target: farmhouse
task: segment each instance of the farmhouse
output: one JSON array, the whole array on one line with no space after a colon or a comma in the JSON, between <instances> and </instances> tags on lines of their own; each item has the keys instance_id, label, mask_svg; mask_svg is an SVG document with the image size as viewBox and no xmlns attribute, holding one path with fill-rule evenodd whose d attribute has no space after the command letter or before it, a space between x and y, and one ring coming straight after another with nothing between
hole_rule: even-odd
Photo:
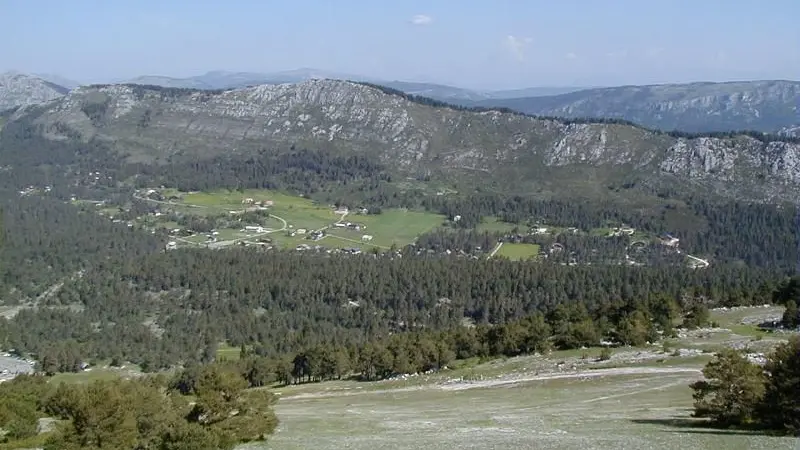
<instances>
[{"instance_id":1,"label":"farmhouse","mask_svg":"<svg viewBox=\"0 0 800 450\"><path fill-rule=\"evenodd\" d=\"M668 246L671 247L677 247L679 243L679 239L667 233L665 233L660 237L662 245Z\"/></svg>"}]
</instances>

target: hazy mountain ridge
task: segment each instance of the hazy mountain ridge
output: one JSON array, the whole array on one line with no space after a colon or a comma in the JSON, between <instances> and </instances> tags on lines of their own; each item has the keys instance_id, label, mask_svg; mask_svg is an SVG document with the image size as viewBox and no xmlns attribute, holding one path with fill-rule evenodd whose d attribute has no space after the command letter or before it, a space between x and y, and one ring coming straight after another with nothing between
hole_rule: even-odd
<instances>
[{"instance_id":1,"label":"hazy mountain ridge","mask_svg":"<svg viewBox=\"0 0 800 450\"><path fill-rule=\"evenodd\" d=\"M306 68L269 73L218 71L211 71L200 75L182 78L159 76L142 76L127 80L124 84L136 84L178 88L201 89L208 90L241 88L265 84L297 83L313 79L344 79L356 81L371 81L371 78L357 75L339 73Z\"/></svg>"},{"instance_id":2,"label":"hazy mountain ridge","mask_svg":"<svg viewBox=\"0 0 800 450\"><path fill-rule=\"evenodd\" d=\"M792 81L774 80L738 82L673 84L644 86L629 86L592 89L552 96L480 101L475 104L481 106L505 107L529 114L565 117L594 117L621 118L651 128L692 132L726 131L747 129L774 133L783 128L800 124L800 82Z\"/></svg>"},{"instance_id":3,"label":"hazy mountain ridge","mask_svg":"<svg viewBox=\"0 0 800 450\"><path fill-rule=\"evenodd\" d=\"M492 99L505 99L526 96L555 95L582 89L577 87L542 87L508 90L491 91L470 89L438 83L394 80L382 80L372 77L306 68L269 73L213 71L201 75L182 78L159 76L141 76L125 81L126 84L137 84L181 88L206 89L224 89L239 88L264 84L296 83L316 79L331 79L370 82L397 89L410 94L423 96L439 100L468 105L480 101Z\"/></svg>"},{"instance_id":4,"label":"hazy mountain ridge","mask_svg":"<svg viewBox=\"0 0 800 450\"><path fill-rule=\"evenodd\" d=\"M161 162L209 158L217 155L252 154L261 150L274 151L296 143L334 151L355 152L374 156L399 174L412 177L427 175L446 177L478 176L494 182L499 180L530 190L549 183L586 182L582 174L593 173L593 188L604 189L610 172L647 180L686 181L705 188L724 189L729 195L763 200L790 199L800 191L800 143L789 140L760 140L747 136L681 138L625 124L605 123L579 123L492 111L477 112L453 107L435 107L359 83L330 80L315 80L294 84L269 85L219 92L116 85L81 87L50 106L16 113L11 120L32 120L49 139L103 139L131 161Z\"/></svg>"},{"instance_id":5,"label":"hazy mountain ridge","mask_svg":"<svg viewBox=\"0 0 800 450\"><path fill-rule=\"evenodd\" d=\"M41 78L14 72L0 73L0 111L26 105L49 102L65 95L69 90L66 88L47 81Z\"/></svg>"}]
</instances>

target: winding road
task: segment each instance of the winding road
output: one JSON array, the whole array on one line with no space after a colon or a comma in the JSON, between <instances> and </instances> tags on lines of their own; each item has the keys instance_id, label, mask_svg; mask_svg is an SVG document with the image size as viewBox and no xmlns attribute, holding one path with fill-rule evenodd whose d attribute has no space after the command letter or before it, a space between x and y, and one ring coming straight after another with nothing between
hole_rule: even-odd
<instances>
[{"instance_id":1,"label":"winding road","mask_svg":"<svg viewBox=\"0 0 800 450\"><path fill-rule=\"evenodd\" d=\"M288 227L287 221L283 218L269 213L269 217L279 221L283 224L280 229L275 229L242 238L216 242L212 244L205 244L211 247L222 247L234 244L238 242L254 239L277 232L285 231ZM133 193L133 197L138 200L160 204L193 208L208 209L208 206L185 203L179 203L171 201L167 201L157 200L139 196L137 193ZM201 246L206 243L197 243L184 238L176 238L176 240L193 245ZM347 215L344 214L340 220L340 221Z\"/></svg>"}]
</instances>

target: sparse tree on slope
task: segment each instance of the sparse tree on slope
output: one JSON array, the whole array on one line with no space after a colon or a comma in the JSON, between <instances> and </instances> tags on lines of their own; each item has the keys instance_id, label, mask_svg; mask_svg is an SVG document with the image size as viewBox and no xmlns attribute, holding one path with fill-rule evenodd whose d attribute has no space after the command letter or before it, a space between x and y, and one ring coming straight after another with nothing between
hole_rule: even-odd
<instances>
[{"instance_id":1,"label":"sparse tree on slope","mask_svg":"<svg viewBox=\"0 0 800 450\"><path fill-rule=\"evenodd\" d=\"M761 367L752 363L734 349L724 349L702 370L706 380L699 381L692 384L694 403L695 417L704 417L709 418L718 425L744 425L753 423L756 419L756 413L765 394L764 377Z\"/></svg>"},{"instance_id":2,"label":"sparse tree on slope","mask_svg":"<svg viewBox=\"0 0 800 450\"><path fill-rule=\"evenodd\" d=\"M765 367L766 375L766 393L764 397L763 410L767 425L773 428L786 430L791 433L800 435L800 337L795 336L787 343L780 346L771 354Z\"/></svg>"}]
</instances>

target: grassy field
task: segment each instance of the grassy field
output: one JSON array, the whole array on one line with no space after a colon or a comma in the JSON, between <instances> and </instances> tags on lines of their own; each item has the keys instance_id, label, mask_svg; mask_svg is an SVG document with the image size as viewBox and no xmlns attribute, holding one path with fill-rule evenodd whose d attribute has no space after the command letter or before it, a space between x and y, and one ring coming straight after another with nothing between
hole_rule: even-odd
<instances>
[{"instance_id":1,"label":"grassy field","mask_svg":"<svg viewBox=\"0 0 800 450\"><path fill-rule=\"evenodd\" d=\"M476 228L477 230L482 232L485 231L492 232L509 233L516 228L523 232L527 231L528 226L514 224L506 222L501 221L494 217L486 217Z\"/></svg>"},{"instance_id":2,"label":"grassy field","mask_svg":"<svg viewBox=\"0 0 800 450\"><path fill-rule=\"evenodd\" d=\"M251 449L329 449L340 448L363 449L418 448L445 449L527 448L556 449L604 449L608 448L655 449L793 449L797 443L796 438L778 438L732 431L728 432L698 428L689 419L692 398L688 384L699 378L696 372L682 372L644 375L632 374L554 379L522 382L491 387L452 389L445 384L423 386L413 389L362 390L356 382L342 383L334 391L323 384L283 395L276 408L281 423L275 436L266 444L246 446Z\"/></svg>"},{"instance_id":3,"label":"grassy field","mask_svg":"<svg viewBox=\"0 0 800 450\"><path fill-rule=\"evenodd\" d=\"M540 247L538 244L524 244L504 243L495 256L504 257L515 261L520 260L524 260L537 257Z\"/></svg>"},{"instance_id":4,"label":"grassy field","mask_svg":"<svg viewBox=\"0 0 800 450\"><path fill-rule=\"evenodd\" d=\"M271 235L278 245L289 248L302 244L319 245L330 247L356 247L368 250L372 247L387 249L394 245L401 247L413 242L418 236L435 228L444 221L444 217L436 214L400 209L388 209L377 215L363 215L353 211L346 215L336 214L331 205L321 205L309 199L266 190L245 190L244 192L232 191L220 191L182 194L182 203L189 205L196 205L203 208L186 208L196 214L221 213L243 209L242 199L251 198L256 201L267 200L273 201L273 205L269 210L270 214L284 219L291 230L304 229L308 232L325 228L330 237L317 242L312 242L299 235L291 237L281 231ZM337 228L332 225L339 221L356 223L362 225L362 229L357 231L345 228ZM220 239L239 239L243 237L233 233L229 236L222 236L222 229ZM364 235L371 235L373 240L366 242L361 240ZM274 220L275 227L283 226L281 222Z\"/></svg>"}]
</instances>

